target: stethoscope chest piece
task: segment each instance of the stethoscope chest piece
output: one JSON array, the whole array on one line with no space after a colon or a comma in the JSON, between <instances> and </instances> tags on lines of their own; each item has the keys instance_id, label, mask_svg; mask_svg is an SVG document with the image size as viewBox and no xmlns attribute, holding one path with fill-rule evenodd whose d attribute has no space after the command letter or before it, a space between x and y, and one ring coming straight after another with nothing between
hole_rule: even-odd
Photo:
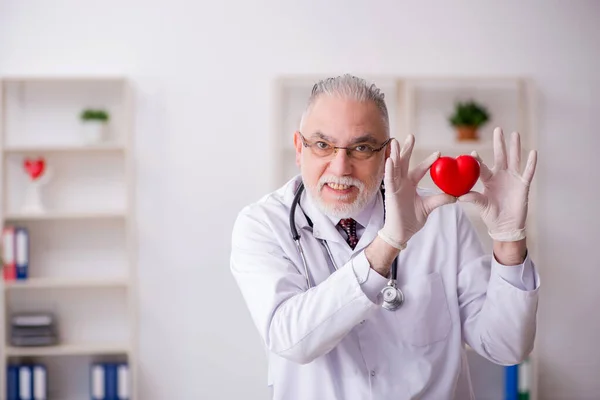
<instances>
[{"instance_id":1,"label":"stethoscope chest piece","mask_svg":"<svg viewBox=\"0 0 600 400\"><path fill-rule=\"evenodd\" d=\"M383 300L382 307L390 311L393 311L399 308L403 304L404 300L404 296L401 290L396 287L394 283L389 283L386 287L382 289L381 293Z\"/></svg>"}]
</instances>

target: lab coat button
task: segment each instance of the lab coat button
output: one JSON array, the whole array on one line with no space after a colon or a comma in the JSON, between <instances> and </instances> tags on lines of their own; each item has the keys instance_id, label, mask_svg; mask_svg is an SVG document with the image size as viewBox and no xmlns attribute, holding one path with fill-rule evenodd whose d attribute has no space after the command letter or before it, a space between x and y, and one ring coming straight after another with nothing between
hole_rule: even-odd
<instances>
[{"instance_id":1,"label":"lab coat button","mask_svg":"<svg viewBox=\"0 0 600 400\"><path fill-rule=\"evenodd\" d=\"M359 324L364 324L365 322L365 320L363 320L359 322L361 323Z\"/></svg>"},{"instance_id":2,"label":"lab coat button","mask_svg":"<svg viewBox=\"0 0 600 400\"><path fill-rule=\"evenodd\" d=\"M370 374L371 376L375 376L375 371L373 370L371 370Z\"/></svg>"}]
</instances>

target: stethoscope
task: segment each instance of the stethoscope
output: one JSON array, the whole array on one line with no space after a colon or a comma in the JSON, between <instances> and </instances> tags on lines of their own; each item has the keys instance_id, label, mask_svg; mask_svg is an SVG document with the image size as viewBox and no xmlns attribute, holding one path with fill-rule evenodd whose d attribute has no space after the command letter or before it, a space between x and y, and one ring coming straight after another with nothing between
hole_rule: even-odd
<instances>
[{"instance_id":1,"label":"stethoscope","mask_svg":"<svg viewBox=\"0 0 600 400\"><path fill-rule=\"evenodd\" d=\"M399 308L404 303L404 293L396 286L397 272L397 257L392 264L390 275L390 279L385 287L381 291L383 302L382 307L388 310L393 311ZM297 230L295 224L295 213L296 207L300 200L301 195L304 189L304 184L302 182L297 189L291 206L289 218L290 228L291 232L302 261L308 287L310 288L313 286L310 281L306 260L302 246L300 242L300 235ZM326 250L329 258L336 271L338 269L328 244L325 240L319 240ZM304 214L311 228L313 227L312 221ZM383 197L385 194L385 190L382 186L381 191Z\"/></svg>"}]
</instances>

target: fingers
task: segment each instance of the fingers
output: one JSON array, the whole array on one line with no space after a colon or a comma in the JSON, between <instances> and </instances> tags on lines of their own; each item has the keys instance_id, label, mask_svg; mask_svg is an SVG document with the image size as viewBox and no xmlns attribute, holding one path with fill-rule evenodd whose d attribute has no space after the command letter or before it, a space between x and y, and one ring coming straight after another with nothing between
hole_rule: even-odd
<instances>
[{"instance_id":1,"label":"fingers","mask_svg":"<svg viewBox=\"0 0 600 400\"><path fill-rule=\"evenodd\" d=\"M491 170L489 168L483 161L479 155L476 151L474 151L470 154L479 162L480 166L480 177L484 182L491 178L493 174Z\"/></svg>"},{"instance_id":2,"label":"fingers","mask_svg":"<svg viewBox=\"0 0 600 400\"><path fill-rule=\"evenodd\" d=\"M396 190L393 183L394 179L394 165L392 156L391 156L386 159L385 165L384 178L384 186L388 189L392 191L392 192ZM393 154L393 150L392 148L392 152Z\"/></svg>"},{"instance_id":3,"label":"fingers","mask_svg":"<svg viewBox=\"0 0 600 400\"><path fill-rule=\"evenodd\" d=\"M518 132L513 132L511 136L511 141L508 168L511 169L517 173L520 173L521 169L521 149L520 136Z\"/></svg>"},{"instance_id":4,"label":"fingers","mask_svg":"<svg viewBox=\"0 0 600 400\"><path fill-rule=\"evenodd\" d=\"M504 137L503 133L501 128L498 127L494 129L493 135L494 155L495 164L494 167L497 170L502 169L506 169L507 167L506 151Z\"/></svg>"},{"instance_id":5,"label":"fingers","mask_svg":"<svg viewBox=\"0 0 600 400\"><path fill-rule=\"evenodd\" d=\"M424 197L422 198L424 210L428 216L432 211L441 206L448 204L454 203L458 200L456 197L443 193L442 194L438 194Z\"/></svg>"},{"instance_id":6,"label":"fingers","mask_svg":"<svg viewBox=\"0 0 600 400\"><path fill-rule=\"evenodd\" d=\"M533 150L531 150L529 154L526 166L524 171L522 175L522 178L529 184L530 184L532 180L535 173L537 161L537 151Z\"/></svg>"},{"instance_id":7,"label":"fingers","mask_svg":"<svg viewBox=\"0 0 600 400\"><path fill-rule=\"evenodd\" d=\"M391 143L391 147L390 156L388 160L391 160L393 168L397 168L400 164L400 147L398 142L396 139L392 139Z\"/></svg>"},{"instance_id":8,"label":"fingers","mask_svg":"<svg viewBox=\"0 0 600 400\"><path fill-rule=\"evenodd\" d=\"M440 157L440 152L434 152L424 160L415 167L409 174L410 179L415 185L419 183L435 161Z\"/></svg>"},{"instance_id":9,"label":"fingers","mask_svg":"<svg viewBox=\"0 0 600 400\"><path fill-rule=\"evenodd\" d=\"M486 208L488 204L487 197L480 193L475 191L470 191L470 192L457 198L459 202L470 203L475 205L480 211Z\"/></svg>"},{"instance_id":10,"label":"fingers","mask_svg":"<svg viewBox=\"0 0 600 400\"><path fill-rule=\"evenodd\" d=\"M414 145L414 136L410 133L405 140L400 153L401 162L401 173L403 177L408 175L410 164L410 160L412 152Z\"/></svg>"}]
</instances>

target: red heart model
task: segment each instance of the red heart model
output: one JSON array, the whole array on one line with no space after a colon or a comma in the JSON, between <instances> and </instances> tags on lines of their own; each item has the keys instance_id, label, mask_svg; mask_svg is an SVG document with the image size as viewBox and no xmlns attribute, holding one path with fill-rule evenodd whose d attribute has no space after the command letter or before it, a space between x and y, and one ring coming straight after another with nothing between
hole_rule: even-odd
<instances>
[{"instance_id":1,"label":"red heart model","mask_svg":"<svg viewBox=\"0 0 600 400\"><path fill-rule=\"evenodd\" d=\"M479 177L480 171L480 167L478 161L473 157L469 155L462 155L456 158L448 157L439 157L433 164L430 169L430 175L436 185L444 192L453 196L458 197L468 193L476 183Z\"/></svg>"},{"instance_id":2,"label":"red heart model","mask_svg":"<svg viewBox=\"0 0 600 400\"><path fill-rule=\"evenodd\" d=\"M29 176L34 180L41 176L43 174L45 167L45 160L42 158L35 160L25 159L24 163L24 167Z\"/></svg>"}]
</instances>

